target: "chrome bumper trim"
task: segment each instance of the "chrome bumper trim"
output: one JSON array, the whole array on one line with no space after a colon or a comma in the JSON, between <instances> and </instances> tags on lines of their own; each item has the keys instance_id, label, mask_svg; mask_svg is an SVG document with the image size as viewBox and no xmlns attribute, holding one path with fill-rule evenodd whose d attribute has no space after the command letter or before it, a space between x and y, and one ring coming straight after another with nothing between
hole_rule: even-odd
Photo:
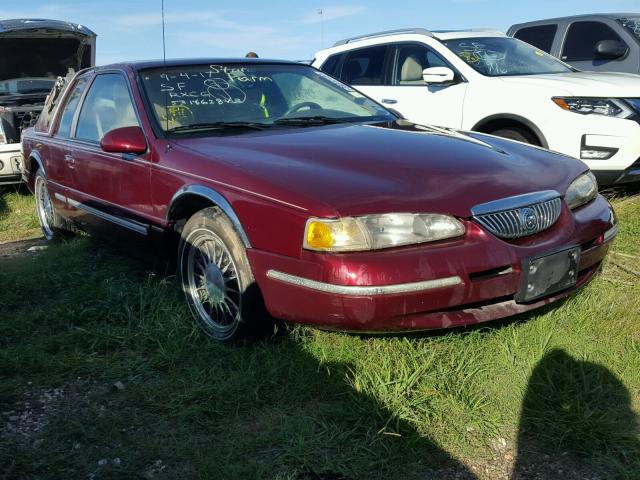
<instances>
[{"instance_id":1,"label":"chrome bumper trim","mask_svg":"<svg viewBox=\"0 0 640 480\"><path fill-rule=\"evenodd\" d=\"M608 230L604 233L604 242L607 242L611 240L617 235L618 231L618 227L619 226L615 225L613 227Z\"/></svg>"},{"instance_id":2,"label":"chrome bumper trim","mask_svg":"<svg viewBox=\"0 0 640 480\"><path fill-rule=\"evenodd\" d=\"M300 277L273 270L269 270L266 277L276 280L298 286L304 287L323 292L343 295L364 296L372 296L405 293L412 293L463 284L462 279L458 276L409 283L377 286L360 286L338 285L321 282Z\"/></svg>"}]
</instances>

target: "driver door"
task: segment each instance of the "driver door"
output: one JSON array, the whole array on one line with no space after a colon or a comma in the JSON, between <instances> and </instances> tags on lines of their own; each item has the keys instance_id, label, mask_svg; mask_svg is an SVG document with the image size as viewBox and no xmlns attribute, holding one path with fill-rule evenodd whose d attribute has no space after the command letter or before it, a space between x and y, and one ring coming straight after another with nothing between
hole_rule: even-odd
<instances>
[{"instance_id":1,"label":"driver door","mask_svg":"<svg viewBox=\"0 0 640 480\"><path fill-rule=\"evenodd\" d=\"M386 87L383 98L375 98L386 106L402 113L408 120L422 124L429 124L446 127L458 128L462 127L464 101L468 84L456 73L457 80L452 83L444 84L426 84L422 77L422 71L427 68L434 67L448 67L455 71L445 60L424 44L396 44L391 67L391 85Z\"/></svg>"},{"instance_id":2,"label":"driver door","mask_svg":"<svg viewBox=\"0 0 640 480\"><path fill-rule=\"evenodd\" d=\"M96 75L87 92L80 110L72 143L73 177L72 188L69 194L69 203L77 209L76 217L84 226L106 228L114 233L147 237L153 215L150 188L150 164L147 153L140 155L129 155L105 152L100 145L100 141L107 132L117 128L140 125L127 80L121 72L107 72Z\"/></svg>"}]
</instances>

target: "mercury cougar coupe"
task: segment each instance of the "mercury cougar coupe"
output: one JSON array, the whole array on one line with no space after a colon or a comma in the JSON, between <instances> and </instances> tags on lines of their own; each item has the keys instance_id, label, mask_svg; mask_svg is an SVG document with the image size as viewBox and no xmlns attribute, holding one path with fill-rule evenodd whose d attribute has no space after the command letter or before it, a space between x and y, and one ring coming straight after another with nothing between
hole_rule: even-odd
<instances>
[{"instance_id":1,"label":"mercury cougar coupe","mask_svg":"<svg viewBox=\"0 0 640 480\"><path fill-rule=\"evenodd\" d=\"M444 328L481 322L532 310L571 294L592 279L617 231L615 216L584 162L506 139L414 124L402 119L349 86L309 66L284 61L203 59L183 61L125 63L82 70L57 92L53 92L37 124L23 136L24 178L35 194L38 215L45 237L54 239L75 226L161 245L176 257L180 282L193 316L207 334L222 342L234 341L258 331L268 317L353 331L390 331Z\"/></svg>"}]
</instances>

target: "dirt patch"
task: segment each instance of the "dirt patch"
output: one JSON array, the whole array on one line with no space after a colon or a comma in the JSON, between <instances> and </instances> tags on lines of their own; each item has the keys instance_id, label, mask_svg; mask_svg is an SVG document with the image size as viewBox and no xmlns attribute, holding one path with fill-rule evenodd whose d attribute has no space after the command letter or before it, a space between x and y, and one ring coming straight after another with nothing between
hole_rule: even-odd
<instances>
[{"instance_id":1,"label":"dirt patch","mask_svg":"<svg viewBox=\"0 0 640 480\"><path fill-rule=\"evenodd\" d=\"M12 257L21 256L38 253L40 251L47 248L47 241L43 238L36 238L13 242L0 243L0 258L5 257Z\"/></svg>"}]
</instances>

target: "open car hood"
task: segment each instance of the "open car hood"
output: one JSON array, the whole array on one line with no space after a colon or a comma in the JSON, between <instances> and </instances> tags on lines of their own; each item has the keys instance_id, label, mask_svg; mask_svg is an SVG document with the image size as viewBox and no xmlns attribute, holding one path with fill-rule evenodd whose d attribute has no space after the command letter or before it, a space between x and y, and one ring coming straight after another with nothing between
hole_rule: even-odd
<instances>
[{"instance_id":1,"label":"open car hood","mask_svg":"<svg viewBox=\"0 0 640 480\"><path fill-rule=\"evenodd\" d=\"M0 66L0 95L18 95L33 92L33 81L40 81L47 78L52 79L66 75L69 69L77 70L95 65L95 52L96 34L84 26L68 22L39 19L0 20L0 55L2 59ZM32 79L25 83L24 79Z\"/></svg>"}]
</instances>

